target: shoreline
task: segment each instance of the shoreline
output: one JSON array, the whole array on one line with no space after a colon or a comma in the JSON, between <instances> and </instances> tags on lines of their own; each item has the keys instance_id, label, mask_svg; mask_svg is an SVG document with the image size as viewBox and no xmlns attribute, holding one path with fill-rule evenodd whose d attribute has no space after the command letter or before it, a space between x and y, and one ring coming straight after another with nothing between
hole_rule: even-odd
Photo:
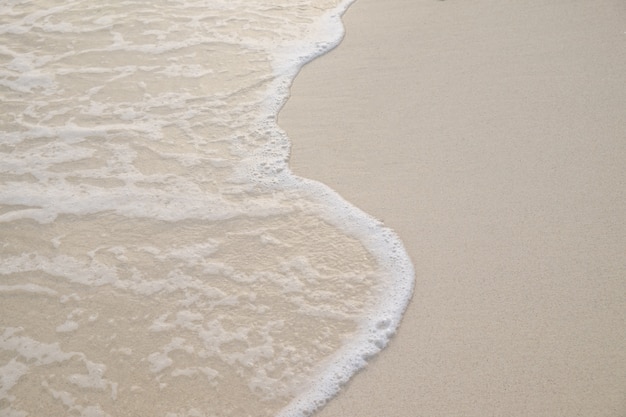
<instances>
[{"instance_id":1,"label":"shoreline","mask_svg":"<svg viewBox=\"0 0 626 417\"><path fill-rule=\"evenodd\" d=\"M469 5L453 1L357 0L343 16L346 33L338 47L304 66L293 83L290 98L279 113L279 124L293 141L289 165L295 174L326 183L351 203L385 223L401 237L416 269L416 290L397 333L388 346L315 416L428 416L449 415L622 416L626 411L626 281L626 265L622 259L626 244L625 144L622 138L626 121L622 110L626 97L625 12L618 1L547 5L537 1L513 5L484 0Z\"/></svg>"}]
</instances>

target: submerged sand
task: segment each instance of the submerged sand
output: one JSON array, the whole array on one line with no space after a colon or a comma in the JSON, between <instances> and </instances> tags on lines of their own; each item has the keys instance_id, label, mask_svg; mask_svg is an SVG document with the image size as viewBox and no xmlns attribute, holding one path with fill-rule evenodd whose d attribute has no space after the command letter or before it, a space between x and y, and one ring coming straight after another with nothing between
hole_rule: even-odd
<instances>
[{"instance_id":1,"label":"submerged sand","mask_svg":"<svg viewBox=\"0 0 626 417\"><path fill-rule=\"evenodd\" d=\"M381 220L402 237L417 271L416 293L397 334L388 347L321 412L320 417L341 416L622 416L626 415L626 147L626 125L626 9L620 0L541 2L398 0L358 0L345 15L347 34L339 48L306 66L293 84L292 95L278 120L293 141L290 165L296 174L326 183L352 203Z\"/></svg>"}]
</instances>

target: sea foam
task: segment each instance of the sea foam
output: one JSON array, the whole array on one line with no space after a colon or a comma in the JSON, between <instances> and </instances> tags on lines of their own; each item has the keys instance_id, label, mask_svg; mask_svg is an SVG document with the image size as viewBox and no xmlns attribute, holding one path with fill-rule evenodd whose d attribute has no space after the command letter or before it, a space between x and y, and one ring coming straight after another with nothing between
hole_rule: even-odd
<instances>
[{"instance_id":1,"label":"sea foam","mask_svg":"<svg viewBox=\"0 0 626 417\"><path fill-rule=\"evenodd\" d=\"M117 415L186 416L305 416L319 408L388 341L398 325L413 290L413 268L397 235L322 184L294 176L288 168L289 140L276 123L277 113L288 97L290 85L302 65L334 47L344 34L340 18L350 1L219 1L120 2L108 6L80 0L57 5L43 1L11 1L0 6L0 88L2 92L0 188L0 414L13 416L46 415L112 416Z\"/></svg>"}]
</instances>

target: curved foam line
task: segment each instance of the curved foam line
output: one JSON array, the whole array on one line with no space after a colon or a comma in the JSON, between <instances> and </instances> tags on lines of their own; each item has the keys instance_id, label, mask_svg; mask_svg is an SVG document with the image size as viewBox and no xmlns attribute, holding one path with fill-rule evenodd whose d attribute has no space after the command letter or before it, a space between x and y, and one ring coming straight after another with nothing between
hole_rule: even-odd
<instances>
[{"instance_id":1,"label":"curved foam line","mask_svg":"<svg viewBox=\"0 0 626 417\"><path fill-rule=\"evenodd\" d=\"M289 143L289 139L276 123L277 114L289 97L289 87L302 67L307 63L331 50L339 44L345 34L341 17L354 0L342 2L335 10L330 11L321 19L318 34L323 34L322 38L299 45L278 55L279 61L276 66L277 76L273 87L277 93L268 103L266 125L273 132L279 132L271 147L259 151L258 161L265 161L264 169L260 169L252 162L249 173L262 185L278 189L297 191L320 203L317 208L326 221L350 235L355 236L378 261L386 281L385 296L362 323L357 335L323 364L319 366L320 372L315 383L280 412L277 417L299 417L311 414L328 402L350 378L367 364L366 360L382 350L395 332L413 293L414 283L414 267L399 237L390 229L374 218L348 202L328 186L319 182L294 175L287 165L287 155L276 154L276 142ZM274 176L267 178L267 157L270 152L275 154Z\"/></svg>"}]
</instances>

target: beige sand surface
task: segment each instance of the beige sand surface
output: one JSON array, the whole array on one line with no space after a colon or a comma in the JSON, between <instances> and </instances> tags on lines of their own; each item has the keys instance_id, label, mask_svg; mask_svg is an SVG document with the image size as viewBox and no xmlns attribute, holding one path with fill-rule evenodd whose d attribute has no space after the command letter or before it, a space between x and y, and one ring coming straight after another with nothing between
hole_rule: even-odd
<instances>
[{"instance_id":1,"label":"beige sand surface","mask_svg":"<svg viewBox=\"0 0 626 417\"><path fill-rule=\"evenodd\" d=\"M306 66L294 83L292 97L280 115L280 123L293 140L291 165L297 174L322 181L399 233L412 257L417 272L416 293L398 333L389 346L320 413L319 417L550 416L626 416L626 4L621 0L529 0L510 2L495 0L358 0L344 16L348 35L336 50Z\"/></svg>"}]
</instances>

